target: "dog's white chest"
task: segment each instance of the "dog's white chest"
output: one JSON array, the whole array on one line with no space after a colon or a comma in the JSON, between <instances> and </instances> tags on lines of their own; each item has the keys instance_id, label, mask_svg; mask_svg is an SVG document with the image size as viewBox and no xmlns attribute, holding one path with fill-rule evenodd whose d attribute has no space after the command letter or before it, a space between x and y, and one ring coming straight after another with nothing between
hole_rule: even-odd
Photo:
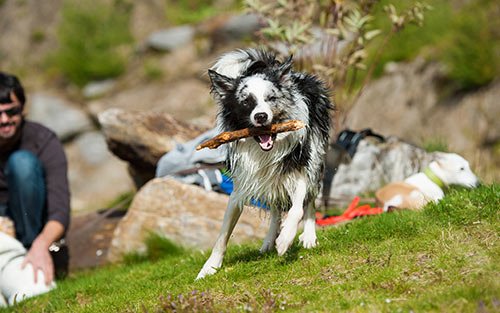
<instances>
[{"instance_id":1,"label":"dog's white chest","mask_svg":"<svg viewBox=\"0 0 500 313\"><path fill-rule=\"evenodd\" d=\"M405 178L405 182L416 187L417 189L421 191L425 198L428 200L436 202L444 197L444 193L442 189L436 184L428 178L425 174L421 173L416 174L411 176L406 179Z\"/></svg>"}]
</instances>

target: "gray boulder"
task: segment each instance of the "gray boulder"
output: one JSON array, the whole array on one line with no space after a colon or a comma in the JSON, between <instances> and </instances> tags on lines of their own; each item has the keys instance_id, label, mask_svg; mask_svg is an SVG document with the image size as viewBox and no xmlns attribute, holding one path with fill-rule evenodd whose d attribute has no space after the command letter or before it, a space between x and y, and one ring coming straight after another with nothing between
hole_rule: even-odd
<instances>
[{"instance_id":1,"label":"gray boulder","mask_svg":"<svg viewBox=\"0 0 500 313\"><path fill-rule=\"evenodd\" d=\"M189 25L185 25L153 32L149 37L147 41L147 46L151 48L156 50L169 52L177 49L187 44L193 40L195 33L195 28Z\"/></svg>"},{"instance_id":2,"label":"gray boulder","mask_svg":"<svg viewBox=\"0 0 500 313\"><path fill-rule=\"evenodd\" d=\"M242 14L240 15L231 16L219 30L219 36L223 37L228 40L237 40L253 36L263 25L261 17L256 14Z\"/></svg>"},{"instance_id":3,"label":"gray boulder","mask_svg":"<svg viewBox=\"0 0 500 313\"><path fill-rule=\"evenodd\" d=\"M89 83L85 85L82 91L83 96L86 98L94 98L102 96L109 92L114 88L116 84L116 80L112 79L105 79L107 80L98 81L94 81Z\"/></svg>"},{"instance_id":4,"label":"gray boulder","mask_svg":"<svg viewBox=\"0 0 500 313\"><path fill-rule=\"evenodd\" d=\"M53 130L62 141L64 141L81 133L93 129L93 125L91 120L84 111L69 103L65 100L61 98L49 95L38 93L36 93L30 96L27 118L42 124Z\"/></svg>"},{"instance_id":5,"label":"gray boulder","mask_svg":"<svg viewBox=\"0 0 500 313\"><path fill-rule=\"evenodd\" d=\"M78 136L70 143L65 145L65 149L68 160L68 176L71 192L71 202L72 210L77 212L104 207L121 195L134 189L134 185L127 170L127 163L116 158L107 148L104 136L98 131L91 131Z\"/></svg>"},{"instance_id":6,"label":"gray boulder","mask_svg":"<svg viewBox=\"0 0 500 313\"><path fill-rule=\"evenodd\" d=\"M126 111L117 108L107 110L99 114L98 118L109 149L110 151L121 159L128 162L130 170L135 182L138 187L142 186L145 182L154 177L157 161L166 153L174 148L177 143L184 142L194 138L207 129L204 129L178 120L166 113L152 112L136 112Z\"/></svg>"}]
</instances>

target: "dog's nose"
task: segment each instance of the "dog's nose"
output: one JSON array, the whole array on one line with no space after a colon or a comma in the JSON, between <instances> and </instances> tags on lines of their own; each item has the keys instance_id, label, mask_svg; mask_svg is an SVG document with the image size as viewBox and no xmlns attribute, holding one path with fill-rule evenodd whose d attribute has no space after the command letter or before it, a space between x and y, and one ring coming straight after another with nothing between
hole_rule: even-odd
<instances>
[{"instance_id":1,"label":"dog's nose","mask_svg":"<svg viewBox=\"0 0 500 313\"><path fill-rule=\"evenodd\" d=\"M266 113L260 112L262 113L256 113L254 116L255 121L260 124L263 124L267 122L268 118L268 114Z\"/></svg>"}]
</instances>

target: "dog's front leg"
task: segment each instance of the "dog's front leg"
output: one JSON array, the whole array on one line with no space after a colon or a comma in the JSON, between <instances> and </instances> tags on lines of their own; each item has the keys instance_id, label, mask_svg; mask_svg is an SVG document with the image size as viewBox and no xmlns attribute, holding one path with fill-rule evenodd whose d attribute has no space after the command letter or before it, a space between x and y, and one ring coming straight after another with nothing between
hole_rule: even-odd
<instances>
[{"instance_id":1,"label":"dog's front leg","mask_svg":"<svg viewBox=\"0 0 500 313\"><path fill-rule=\"evenodd\" d=\"M306 206L305 211L304 229L302 234L299 237L299 241L302 241L303 247L308 249L317 246L317 241L315 225L316 224L315 217L315 209L312 201Z\"/></svg>"},{"instance_id":2,"label":"dog's front leg","mask_svg":"<svg viewBox=\"0 0 500 313\"><path fill-rule=\"evenodd\" d=\"M275 242L278 235L281 224L281 213L280 209L272 208L270 213L271 215L270 224L268 232L265 238L264 239L263 244L260 250L261 254L272 250L275 246Z\"/></svg>"},{"instance_id":3,"label":"dog's front leg","mask_svg":"<svg viewBox=\"0 0 500 313\"><path fill-rule=\"evenodd\" d=\"M306 186L306 182L304 178L298 178L297 181L295 190L290 190L290 197L292 201L292 205L284 222L283 227L276 241L276 245L277 251L280 256L284 254L288 249L291 245L297 233L298 225L304 214L304 210L303 207L307 189Z\"/></svg>"},{"instance_id":4,"label":"dog's front leg","mask_svg":"<svg viewBox=\"0 0 500 313\"><path fill-rule=\"evenodd\" d=\"M238 205L234 193L230 196L227 209L225 213L223 223L220 232L213 249L211 254L209 258L205 263L198 275L196 280L203 278L208 275L213 275L222 264L223 259L226 249L229 238L242 212L242 206Z\"/></svg>"}]
</instances>

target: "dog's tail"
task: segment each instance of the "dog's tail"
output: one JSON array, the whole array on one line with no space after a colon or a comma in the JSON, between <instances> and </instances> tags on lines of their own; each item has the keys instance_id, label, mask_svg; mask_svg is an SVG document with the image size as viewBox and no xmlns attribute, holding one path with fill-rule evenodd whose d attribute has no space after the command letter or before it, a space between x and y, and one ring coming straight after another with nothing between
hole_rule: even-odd
<instances>
[{"instance_id":1,"label":"dog's tail","mask_svg":"<svg viewBox=\"0 0 500 313\"><path fill-rule=\"evenodd\" d=\"M240 49L223 54L210 69L220 74L230 78L236 78L246 72L249 67L257 61L259 61L267 65L275 65L275 55L269 52L259 49L255 49L252 48L244 50Z\"/></svg>"}]
</instances>

